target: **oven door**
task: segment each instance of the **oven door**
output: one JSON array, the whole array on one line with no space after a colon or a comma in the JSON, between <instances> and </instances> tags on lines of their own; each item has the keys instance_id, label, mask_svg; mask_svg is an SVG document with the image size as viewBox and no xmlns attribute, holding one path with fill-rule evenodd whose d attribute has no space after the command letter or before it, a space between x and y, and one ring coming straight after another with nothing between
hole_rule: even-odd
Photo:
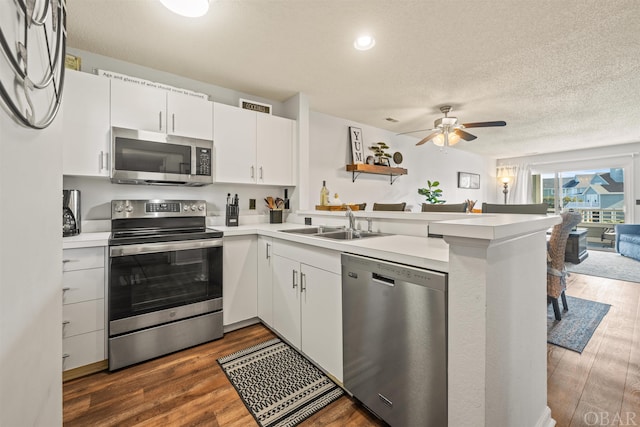
<instances>
[{"instance_id":1,"label":"oven door","mask_svg":"<svg viewBox=\"0 0 640 427\"><path fill-rule=\"evenodd\" d=\"M212 239L110 246L110 253L108 307L110 329L108 334L112 336L222 309L222 239Z\"/></svg>"}]
</instances>

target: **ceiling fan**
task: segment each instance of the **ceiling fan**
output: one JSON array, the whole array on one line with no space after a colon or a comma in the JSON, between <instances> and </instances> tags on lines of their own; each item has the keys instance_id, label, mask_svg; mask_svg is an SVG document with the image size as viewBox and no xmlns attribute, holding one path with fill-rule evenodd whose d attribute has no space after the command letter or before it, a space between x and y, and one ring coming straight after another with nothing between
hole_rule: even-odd
<instances>
[{"instance_id":1,"label":"ceiling fan","mask_svg":"<svg viewBox=\"0 0 640 427\"><path fill-rule=\"evenodd\" d=\"M427 131L433 131L415 145L419 146L431 140L438 146L452 146L458 143L462 139L469 141L475 140L477 137L463 130L466 128L491 127L506 126L506 121L500 121L480 122L459 124L457 117L448 117L448 113L452 110L452 106L443 106L439 109L444 115L444 117L436 119L434 123L434 128L405 132L398 135Z\"/></svg>"}]
</instances>

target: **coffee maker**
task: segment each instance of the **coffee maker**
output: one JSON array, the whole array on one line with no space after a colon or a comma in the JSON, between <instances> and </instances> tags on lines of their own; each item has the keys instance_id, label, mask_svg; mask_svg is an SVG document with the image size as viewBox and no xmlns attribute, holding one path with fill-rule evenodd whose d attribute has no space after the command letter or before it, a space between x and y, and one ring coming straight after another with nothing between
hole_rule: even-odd
<instances>
[{"instance_id":1,"label":"coffee maker","mask_svg":"<svg viewBox=\"0 0 640 427\"><path fill-rule=\"evenodd\" d=\"M71 236L80 234L81 229L80 200L80 190L63 190L62 222L63 237Z\"/></svg>"}]
</instances>

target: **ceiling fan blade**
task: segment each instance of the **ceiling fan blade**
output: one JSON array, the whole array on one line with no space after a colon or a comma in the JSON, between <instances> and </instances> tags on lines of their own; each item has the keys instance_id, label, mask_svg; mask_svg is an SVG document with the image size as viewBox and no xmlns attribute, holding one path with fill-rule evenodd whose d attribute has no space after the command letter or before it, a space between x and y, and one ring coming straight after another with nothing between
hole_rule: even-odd
<instances>
[{"instance_id":1,"label":"ceiling fan blade","mask_svg":"<svg viewBox=\"0 0 640 427\"><path fill-rule=\"evenodd\" d=\"M477 139L477 137L476 136L464 131L461 129L456 129L455 132L458 136L466 141L471 141Z\"/></svg>"},{"instance_id":2,"label":"ceiling fan blade","mask_svg":"<svg viewBox=\"0 0 640 427\"><path fill-rule=\"evenodd\" d=\"M429 129L416 130L400 133L396 134L396 136L401 135L413 133L428 131L432 131L435 129L431 128L427 128Z\"/></svg>"},{"instance_id":3,"label":"ceiling fan blade","mask_svg":"<svg viewBox=\"0 0 640 427\"><path fill-rule=\"evenodd\" d=\"M441 130L438 130L430 134L426 137L419 141L416 145L417 146L421 145L427 142L435 137L441 133Z\"/></svg>"},{"instance_id":4,"label":"ceiling fan blade","mask_svg":"<svg viewBox=\"0 0 640 427\"><path fill-rule=\"evenodd\" d=\"M493 121L489 122L483 122L467 123L462 125L466 128L487 127L491 127L506 126L506 122L504 121Z\"/></svg>"}]
</instances>

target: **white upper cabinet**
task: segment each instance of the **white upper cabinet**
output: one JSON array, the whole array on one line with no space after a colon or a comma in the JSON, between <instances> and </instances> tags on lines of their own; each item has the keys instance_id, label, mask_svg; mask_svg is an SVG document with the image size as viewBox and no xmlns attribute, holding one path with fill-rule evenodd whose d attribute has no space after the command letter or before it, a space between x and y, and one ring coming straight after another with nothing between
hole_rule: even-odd
<instances>
[{"instance_id":1,"label":"white upper cabinet","mask_svg":"<svg viewBox=\"0 0 640 427\"><path fill-rule=\"evenodd\" d=\"M257 117L257 151L258 183L276 185L293 185L293 121L285 118L263 114L264 113L256 113Z\"/></svg>"},{"instance_id":2,"label":"white upper cabinet","mask_svg":"<svg viewBox=\"0 0 640 427\"><path fill-rule=\"evenodd\" d=\"M234 183L253 183L271 185L295 185L293 174L294 121L284 118L256 112L214 102L214 143L216 150L216 181Z\"/></svg>"},{"instance_id":3,"label":"white upper cabinet","mask_svg":"<svg viewBox=\"0 0 640 427\"><path fill-rule=\"evenodd\" d=\"M109 176L109 171L108 163L110 146L110 130L109 107L110 79L86 73L66 69L65 76L62 110L63 124L63 175L93 176Z\"/></svg>"},{"instance_id":4,"label":"white upper cabinet","mask_svg":"<svg viewBox=\"0 0 640 427\"><path fill-rule=\"evenodd\" d=\"M167 92L167 133L171 134L209 140L213 140L213 103L205 99L183 94L172 92Z\"/></svg>"},{"instance_id":5,"label":"white upper cabinet","mask_svg":"<svg viewBox=\"0 0 640 427\"><path fill-rule=\"evenodd\" d=\"M140 130L144 130L203 139L211 140L213 136L212 119L212 105L210 101L192 96L118 80L111 80L111 125L119 127Z\"/></svg>"},{"instance_id":6,"label":"white upper cabinet","mask_svg":"<svg viewBox=\"0 0 640 427\"><path fill-rule=\"evenodd\" d=\"M213 102L214 140L216 163L216 182L245 183L256 183L257 172L255 163L256 157L256 113L251 111Z\"/></svg>"}]
</instances>

